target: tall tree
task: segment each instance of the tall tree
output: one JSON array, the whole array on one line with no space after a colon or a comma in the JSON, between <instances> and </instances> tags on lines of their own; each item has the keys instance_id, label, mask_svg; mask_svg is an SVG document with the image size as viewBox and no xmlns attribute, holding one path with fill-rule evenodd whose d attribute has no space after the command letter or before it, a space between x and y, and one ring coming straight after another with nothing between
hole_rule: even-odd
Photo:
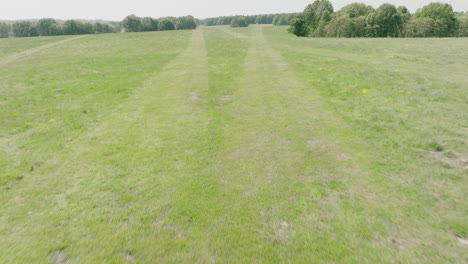
<instances>
[{"instance_id":1,"label":"tall tree","mask_svg":"<svg viewBox=\"0 0 468 264\"><path fill-rule=\"evenodd\" d=\"M163 19L162 18L159 22L159 30L163 31L168 30L175 30L175 26L171 20L167 18Z\"/></svg>"},{"instance_id":2,"label":"tall tree","mask_svg":"<svg viewBox=\"0 0 468 264\"><path fill-rule=\"evenodd\" d=\"M390 4L383 4L372 13L367 16L367 25L369 30L370 36L375 37L398 37L400 30L402 27L402 20L400 15L395 6Z\"/></svg>"},{"instance_id":3,"label":"tall tree","mask_svg":"<svg viewBox=\"0 0 468 264\"><path fill-rule=\"evenodd\" d=\"M277 24L278 26L287 25L289 24L287 20L287 15L281 15L278 21L277 20Z\"/></svg>"},{"instance_id":4,"label":"tall tree","mask_svg":"<svg viewBox=\"0 0 468 264\"><path fill-rule=\"evenodd\" d=\"M410 37L414 38L421 37L433 37L433 19L425 17L417 18L413 17L406 23L403 31L402 34L403 37Z\"/></svg>"},{"instance_id":5,"label":"tall tree","mask_svg":"<svg viewBox=\"0 0 468 264\"><path fill-rule=\"evenodd\" d=\"M183 17L179 17L177 20L176 25L175 25L177 30L190 29L196 29L197 25L193 16L187 16Z\"/></svg>"},{"instance_id":6,"label":"tall tree","mask_svg":"<svg viewBox=\"0 0 468 264\"><path fill-rule=\"evenodd\" d=\"M9 36L9 32L10 26L7 24L3 22L0 22L0 38L8 38Z\"/></svg>"},{"instance_id":7,"label":"tall tree","mask_svg":"<svg viewBox=\"0 0 468 264\"><path fill-rule=\"evenodd\" d=\"M299 14L295 18L294 17L290 23L290 28L289 26L288 32L293 34L299 37L305 37L309 35L310 33L310 29L307 24L306 21L304 14Z\"/></svg>"},{"instance_id":8,"label":"tall tree","mask_svg":"<svg viewBox=\"0 0 468 264\"><path fill-rule=\"evenodd\" d=\"M459 26L459 37L468 37L468 16L463 16L459 18L460 23Z\"/></svg>"},{"instance_id":9,"label":"tall tree","mask_svg":"<svg viewBox=\"0 0 468 264\"><path fill-rule=\"evenodd\" d=\"M58 35L59 33L59 27L57 21L51 18L44 18L46 19L41 19L38 21L36 26L38 34L41 36L49 36Z\"/></svg>"},{"instance_id":10,"label":"tall tree","mask_svg":"<svg viewBox=\"0 0 468 264\"><path fill-rule=\"evenodd\" d=\"M353 18L363 16L365 17L374 11L374 7L373 9L372 6L367 6L366 4L360 3L353 3L346 6L345 6L336 13L336 16L339 16L344 15L350 18Z\"/></svg>"},{"instance_id":11,"label":"tall tree","mask_svg":"<svg viewBox=\"0 0 468 264\"><path fill-rule=\"evenodd\" d=\"M64 22L62 26L62 30L64 35L70 35L85 34L84 25L82 22L75 20L68 20Z\"/></svg>"},{"instance_id":12,"label":"tall tree","mask_svg":"<svg viewBox=\"0 0 468 264\"><path fill-rule=\"evenodd\" d=\"M142 25L141 18L134 15L129 15L123 20L122 25L126 32L138 32L142 31Z\"/></svg>"},{"instance_id":13,"label":"tall tree","mask_svg":"<svg viewBox=\"0 0 468 264\"><path fill-rule=\"evenodd\" d=\"M331 21L331 16L333 13L333 6L329 0L317 0L306 7L303 13L307 25L310 29L310 34L314 36L324 36L324 29L327 23Z\"/></svg>"},{"instance_id":14,"label":"tall tree","mask_svg":"<svg viewBox=\"0 0 468 264\"><path fill-rule=\"evenodd\" d=\"M158 30L158 26L159 24L158 20L154 19L150 17L145 17L141 19L142 32L143 31L156 31Z\"/></svg>"},{"instance_id":15,"label":"tall tree","mask_svg":"<svg viewBox=\"0 0 468 264\"><path fill-rule=\"evenodd\" d=\"M416 19L421 18L428 18L432 19L432 26L431 35L435 37L448 37L456 35L458 28L459 22L453 10L452 6L448 4L438 3L430 3L414 14Z\"/></svg>"},{"instance_id":16,"label":"tall tree","mask_svg":"<svg viewBox=\"0 0 468 264\"><path fill-rule=\"evenodd\" d=\"M246 18L242 16L240 16L232 19L230 26L233 27L248 27L249 25L249 24Z\"/></svg>"},{"instance_id":17,"label":"tall tree","mask_svg":"<svg viewBox=\"0 0 468 264\"><path fill-rule=\"evenodd\" d=\"M37 31L35 26L32 22L28 21L20 21L13 24L13 31L15 36L18 37L30 37L37 36Z\"/></svg>"}]
</instances>

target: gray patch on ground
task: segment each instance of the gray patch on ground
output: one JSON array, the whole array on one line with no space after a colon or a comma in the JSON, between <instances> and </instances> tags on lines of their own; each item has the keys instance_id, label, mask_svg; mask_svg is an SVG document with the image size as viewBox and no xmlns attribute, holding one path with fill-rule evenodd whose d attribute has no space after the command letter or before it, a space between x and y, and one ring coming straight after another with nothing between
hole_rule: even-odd
<instances>
[{"instance_id":1,"label":"gray patch on ground","mask_svg":"<svg viewBox=\"0 0 468 264\"><path fill-rule=\"evenodd\" d=\"M463 153L459 153L451 151L445 150L447 151L431 151L429 155L432 158L449 166L453 168L464 169L468 169L468 155Z\"/></svg>"},{"instance_id":2,"label":"gray patch on ground","mask_svg":"<svg viewBox=\"0 0 468 264\"><path fill-rule=\"evenodd\" d=\"M189 99L191 100L189 101L195 102L199 100L200 100L200 98L197 94L196 92L191 92L190 95Z\"/></svg>"},{"instance_id":3,"label":"gray patch on ground","mask_svg":"<svg viewBox=\"0 0 468 264\"><path fill-rule=\"evenodd\" d=\"M16 152L18 148L17 147L15 143L14 145L14 139L10 138L2 137L0 137L0 151L2 151L8 154L12 154Z\"/></svg>"},{"instance_id":4,"label":"gray patch on ground","mask_svg":"<svg viewBox=\"0 0 468 264\"><path fill-rule=\"evenodd\" d=\"M312 140L308 140L307 142L308 148L312 150L317 149L327 149L325 141L320 139L314 139Z\"/></svg>"},{"instance_id":5,"label":"gray patch on ground","mask_svg":"<svg viewBox=\"0 0 468 264\"><path fill-rule=\"evenodd\" d=\"M243 193L244 198L245 197L251 197L255 195L256 194L256 190L254 189L250 189L246 191Z\"/></svg>"},{"instance_id":6,"label":"gray patch on ground","mask_svg":"<svg viewBox=\"0 0 468 264\"><path fill-rule=\"evenodd\" d=\"M177 232L175 237L176 239L180 239L185 237L183 233L181 232Z\"/></svg>"},{"instance_id":7,"label":"gray patch on ground","mask_svg":"<svg viewBox=\"0 0 468 264\"><path fill-rule=\"evenodd\" d=\"M134 262L134 260L135 260L133 255L129 252L126 252L125 255L125 259L130 262Z\"/></svg>"},{"instance_id":8,"label":"gray patch on ground","mask_svg":"<svg viewBox=\"0 0 468 264\"><path fill-rule=\"evenodd\" d=\"M468 239L463 238L459 237L457 237L457 242L462 245L467 246L468 246Z\"/></svg>"},{"instance_id":9,"label":"gray patch on ground","mask_svg":"<svg viewBox=\"0 0 468 264\"><path fill-rule=\"evenodd\" d=\"M276 236L281 240L287 239L289 235L289 224L287 222L283 221L280 226L275 232Z\"/></svg>"},{"instance_id":10,"label":"gray patch on ground","mask_svg":"<svg viewBox=\"0 0 468 264\"><path fill-rule=\"evenodd\" d=\"M56 251L51 254L52 262L52 263L57 264L71 264L72 262L67 258L66 254L63 250L59 250L57 251Z\"/></svg>"},{"instance_id":11,"label":"gray patch on ground","mask_svg":"<svg viewBox=\"0 0 468 264\"><path fill-rule=\"evenodd\" d=\"M232 95L221 95L220 98L221 101L230 101L234 99L234 96Z\"/></svg>"},{"instance_id":12,"label":"gray patch on ground","mask_svg":"<svg viewBox=\"0 0 468 264\"><path fill-rule=\"evenodd\" d=\"M321 139L312 139L314 140L309 140L307 141L307 145L310 150L317 150L326 152L330 152L335 154L335 158L340 161L346 161L350 160L352 156L349 153L343 152L337 144L329 142L325 140Z\"/></svg>"}]
</instances>

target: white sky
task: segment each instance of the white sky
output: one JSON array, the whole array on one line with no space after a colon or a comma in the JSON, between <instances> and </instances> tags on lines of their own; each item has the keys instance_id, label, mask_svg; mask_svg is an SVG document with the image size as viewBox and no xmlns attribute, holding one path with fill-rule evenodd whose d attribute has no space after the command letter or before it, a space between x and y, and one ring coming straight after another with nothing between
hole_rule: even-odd
<instances>
[{"instance_id":1,"label":"white sky","mask_svg":"<svg viewBox=\"0 0 468 264\"><path fill-rule=\"evenodd\" d=\"M138 16L149 16L153 17L193 15L197 18L242 14L247 15L273 13L298 12L302 11L306 5L313 2L314 0L220 0L1 0L0 13L0 20L8 20L42 18L49 17L59 19L69 19L73 18L88 19L98 19L119 21L129 14L134 14ZM383 3L390 3L396 5L405 5L413 12L431 2L442 2L451 4L455 11L468 11L468 0L351 0L331 0L336 10L351 2L362 2L377 7Z\"/></svg>"}]
</instances>

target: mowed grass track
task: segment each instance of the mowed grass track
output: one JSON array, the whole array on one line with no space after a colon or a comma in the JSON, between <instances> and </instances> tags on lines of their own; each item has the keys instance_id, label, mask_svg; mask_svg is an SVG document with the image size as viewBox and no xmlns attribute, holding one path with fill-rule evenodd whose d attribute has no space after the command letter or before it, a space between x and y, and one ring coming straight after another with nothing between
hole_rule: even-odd
<instances>
[{"instance_id":1,"label":"mowed grass track","mask_svg":"<svg viewBox=\"0 0 468 264\"><path fill-rule=\"evenodd\" d=\"M269 263L461 263L468 261L467 246L462 244L468 236L466 195L467 147L467 39L417 40L372 40L300 39L287 34L284 27L252 27L244 29L216 27L189 31L119 34L72 37L1 40L0 74L0 263L162 263L262 262Z\"/></svg>"}]
</instances>

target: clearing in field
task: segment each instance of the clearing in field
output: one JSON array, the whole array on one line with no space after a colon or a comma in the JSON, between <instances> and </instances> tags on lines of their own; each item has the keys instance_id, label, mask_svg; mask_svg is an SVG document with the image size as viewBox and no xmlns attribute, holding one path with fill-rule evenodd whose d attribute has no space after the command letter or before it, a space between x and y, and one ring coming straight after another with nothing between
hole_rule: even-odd
<instances>
[{"instance_id":1,"label":"clearing in field","mask_svg":"<svg viewBox=\"0 0 468 264\"><path fill-rule=\"evenodd\" d=\"M303 39L287 34L284 27L252 26L248 28L203 27L193 31L138 33L0 40L0 231L0 263L160 263L164 262L309 263L461 263L468 261L467 152L467 97L468 39Z\"/></svg>"}]
</instances>

